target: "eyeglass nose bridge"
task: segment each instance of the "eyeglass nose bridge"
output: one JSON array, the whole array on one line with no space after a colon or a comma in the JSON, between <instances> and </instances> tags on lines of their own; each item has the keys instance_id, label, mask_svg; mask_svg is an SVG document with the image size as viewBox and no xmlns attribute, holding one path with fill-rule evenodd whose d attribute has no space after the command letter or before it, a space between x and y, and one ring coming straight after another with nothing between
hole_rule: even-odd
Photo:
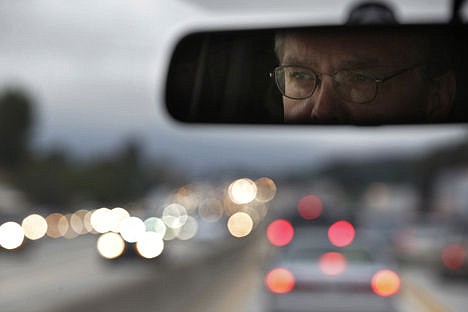
<instances>
[{"instance_id":1,"label":"eyeglass nose bridge","mask_svg":"<svg viewBox=\"0 0 468 312\"><path fill-rule=\"evenodd\" d=\"M314 94L318 87L319 88L321 86L322 80L323 79L322 76L329 76L332 80L333 84L335 81L335 73L330 73L318 72L314 72L314 73L316 76L317 82L315 83L315 87L313 92L311 93Z\"/></svg>"}]
</instances>

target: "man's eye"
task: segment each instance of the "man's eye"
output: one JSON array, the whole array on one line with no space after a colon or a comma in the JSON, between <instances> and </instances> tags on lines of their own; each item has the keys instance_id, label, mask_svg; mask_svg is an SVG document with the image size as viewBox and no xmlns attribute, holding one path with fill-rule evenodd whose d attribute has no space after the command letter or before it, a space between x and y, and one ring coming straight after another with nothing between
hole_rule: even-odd
<instances>
[{"instance_id":1,"label":"man's eye","mask_svg":"<svg viewBox=\"0 0 468 312\"><path fill-rule=\"evenodd\" d=\"M347 75L347 77L348 81L353 82L368 82L374 80L370 76L365 74L353 72L349 72Z\"/></svg>"},{"instance_id":2,"label":"man's eye","mask_svg":"<svg viewBox=\"0 0 468 312\"><path fill-rule=\"evenodd\" d=\"M307 72L301 71L295 71L290 73L290 77L294 79L301 80L310 80L314 78L313 75Z\"/></svg>"}]
</instances>

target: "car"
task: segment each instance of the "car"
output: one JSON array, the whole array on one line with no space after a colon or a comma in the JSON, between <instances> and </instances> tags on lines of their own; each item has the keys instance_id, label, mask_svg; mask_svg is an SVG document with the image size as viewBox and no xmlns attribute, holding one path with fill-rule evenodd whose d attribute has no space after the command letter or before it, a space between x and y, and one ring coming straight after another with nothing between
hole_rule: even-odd
<instances>
[{"instance_id":1,"label":"car","mask_svg":"<svg viewBox=\"0 0 468 312\"><path fill-rule=\"evenodd\" d=\"M23 194L30 206L21 213L0 194L0 209L12 211L12 216L35 214L42 227L33 247L23 254L0 248L0 279L11 287L2 287L1 311L250 311L285 308L317 310L322 304L342 302L348 309L394 308L398 311L439 310L465 311L467 285L432 279L439 271L416 260L415 266L388 266L386 260L392 257L391 236L402 227L419 223L422 215L432 215L438 222L466 214L466 91L466 6L460 1L390 1L375 3L356 1L264 1L163 0L79 1L1 2L0 9L0 185ZM165 208L171 211L164 222L178 229L190 216L201 223L199 235L183 241L168 242L162 256L143 261L103 261L98 251L107 240L106 255L114 258L122 246L133 248L134 242L123 243L117 228L89 228L92 212L124 208L133 216L162 219ZM363 44L360 52L372 50L362 41L366 31L389 47L382 52L396 55L398 63L385 73L351 68L315 68L315 64L280 63L273 45L291 39L280 35L285 31L319 34L322 45L343 42ZM306 253L354 256L361 261L349 262L349 270L329 278L312 266L303 270L314 279L322 278L319 290L310 291L317 301L315 308L308 301L282 300L289 294L264 298L266 265L288 248ZM360 111L377 112L380 105L366 105L401 78L417 78L443 60L460 65L431 81L431 89L419 89L421 80L401 84L416 92L403 95L385 103L414 110L427 108L424 121L392 115L365 115L367 119L350 120L344 105L309 120L289 109L294 99L309 109L312 95L356 104ZM302 239L299 227L328 227L341 220L351 223L362 237L347 247L330 245L329 239ZM435 64L409 63L411 57L390 52L412 46L404 37L409 33L434 36L444 41L424 40L442 54ZM269 225L292 212L305 215L291 221L285 233L297 235L289 247L268 238ZM401 280L401 295L381 297L372 290L371 281L378 267L384 269L383 280ZM429 91L431 107L416 105L413 97ZM12 226L20 233L22 220L2 219L2 229ZM302 269L292 258L276 264ZM449 120L445 120L450 104L457 104ZM331 48L320 54L324 60L333 55ZM10 232L1 230L0 240L10 239ZM80 231L67 231L73 219ZM155 243L149 245L160 252L160 236ZM328 41L338 34L347 40ZM165 199L167 194L178 194L178 198ZM353 273L353 281L347 282L348 273Z\"/></svg>"},{"instance_id":2,"label":"car","mask_svg":"<svg viewBox=\"0 0 468 312\"><path fill-rule=\"evenodd\" d=\"M399 261L419 264L424 263L428 265L433 265L439 261L440 250L444 239L448 237L448 230L446 224L432 224L426 221L419 223L411 224L400 229L394 234L393 242L395 250L395 254Z\"/></svg>"},{"instance_id":3,"label":"car","mask_svg":"<svg viewBox=\"0 0 468 312\"><path fill-rule=\"evenodd\" d=\"M328 227L298 227L293 240L285 250L279 250L277 255L278 259L270 265L265 278L265 285L270 293L269 311L379 311L395 311L394 297L400 290L400 277L395 265L390 259L386 259L382 252L372 248L370 243L365 241L367 237L356 238L352 244L340 248L329 242L326 234ZM385 293L381 292L381 286L377 280L381 274L388 274L394 283ZM289 273L290 280L286 279Z\"/></svg>"},{"instance_id":4,"label":"car","mask_svg":"<svg viewBox=\"0 0 468 312\"><path fill-rule=\"evenodd\" d=\"M450 225L448 233L443 238L443 242L439 248L437 267L442 277L451 278L466 279L468 276L468 262L466 256L468 245L468 234L466 230L467 219L463 217L459 217L449 223Z\"/></svg>"}]
</instances>

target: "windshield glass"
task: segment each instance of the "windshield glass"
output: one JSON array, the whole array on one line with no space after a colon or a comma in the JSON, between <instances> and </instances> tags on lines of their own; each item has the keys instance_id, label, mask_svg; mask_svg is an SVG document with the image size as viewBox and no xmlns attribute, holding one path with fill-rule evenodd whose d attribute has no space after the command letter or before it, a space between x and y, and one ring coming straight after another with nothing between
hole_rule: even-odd
<instances>
[{"instance_id":1,"label":"windshield glass","mask_svg":"<svg viewBox=\"0 0 468 312\"><path fill-rule=\"evenodd\" d=\"M184 23L226 18L218 10L208 12L188 1L120 1L99 5L93 1L28 3L19 1L0 4L0 311L242 311L373 311L424 311L433 309L463 311L467 305L468 209L467 128L462 124L419 125L366 127L344 126L315 126L190 125L177 123L167 113L164 98L166 76L176 38L175 29Z\"/></svg>"}]
</instances>

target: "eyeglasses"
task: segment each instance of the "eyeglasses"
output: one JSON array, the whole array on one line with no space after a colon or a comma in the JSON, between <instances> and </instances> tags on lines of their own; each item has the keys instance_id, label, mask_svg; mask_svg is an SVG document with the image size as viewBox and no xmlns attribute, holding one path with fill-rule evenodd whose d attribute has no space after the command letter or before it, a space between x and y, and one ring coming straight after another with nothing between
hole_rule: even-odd
<instances>
[{"instance_id":1,"label":"eyeglasses","mask_svg":"<svg viewBox=\"0 0 468 312\"><path fill-rule=\"evenodd\" d=\"M322 76L330 76L333 81L333 87L339 97L346 101L361 104L369 103L375 99L379 85L399 75L422 66L424 64L416 64L400 70L383 78L379 79L365 72L358 70L341 70L331 74L316 72L306 67L293 65L282 65L275 68L273 73L269 75L275 78L276 85L283 96L293 99L299 100L311 97L317 88L321 84Z\"/></svg>"}]
</instances>

